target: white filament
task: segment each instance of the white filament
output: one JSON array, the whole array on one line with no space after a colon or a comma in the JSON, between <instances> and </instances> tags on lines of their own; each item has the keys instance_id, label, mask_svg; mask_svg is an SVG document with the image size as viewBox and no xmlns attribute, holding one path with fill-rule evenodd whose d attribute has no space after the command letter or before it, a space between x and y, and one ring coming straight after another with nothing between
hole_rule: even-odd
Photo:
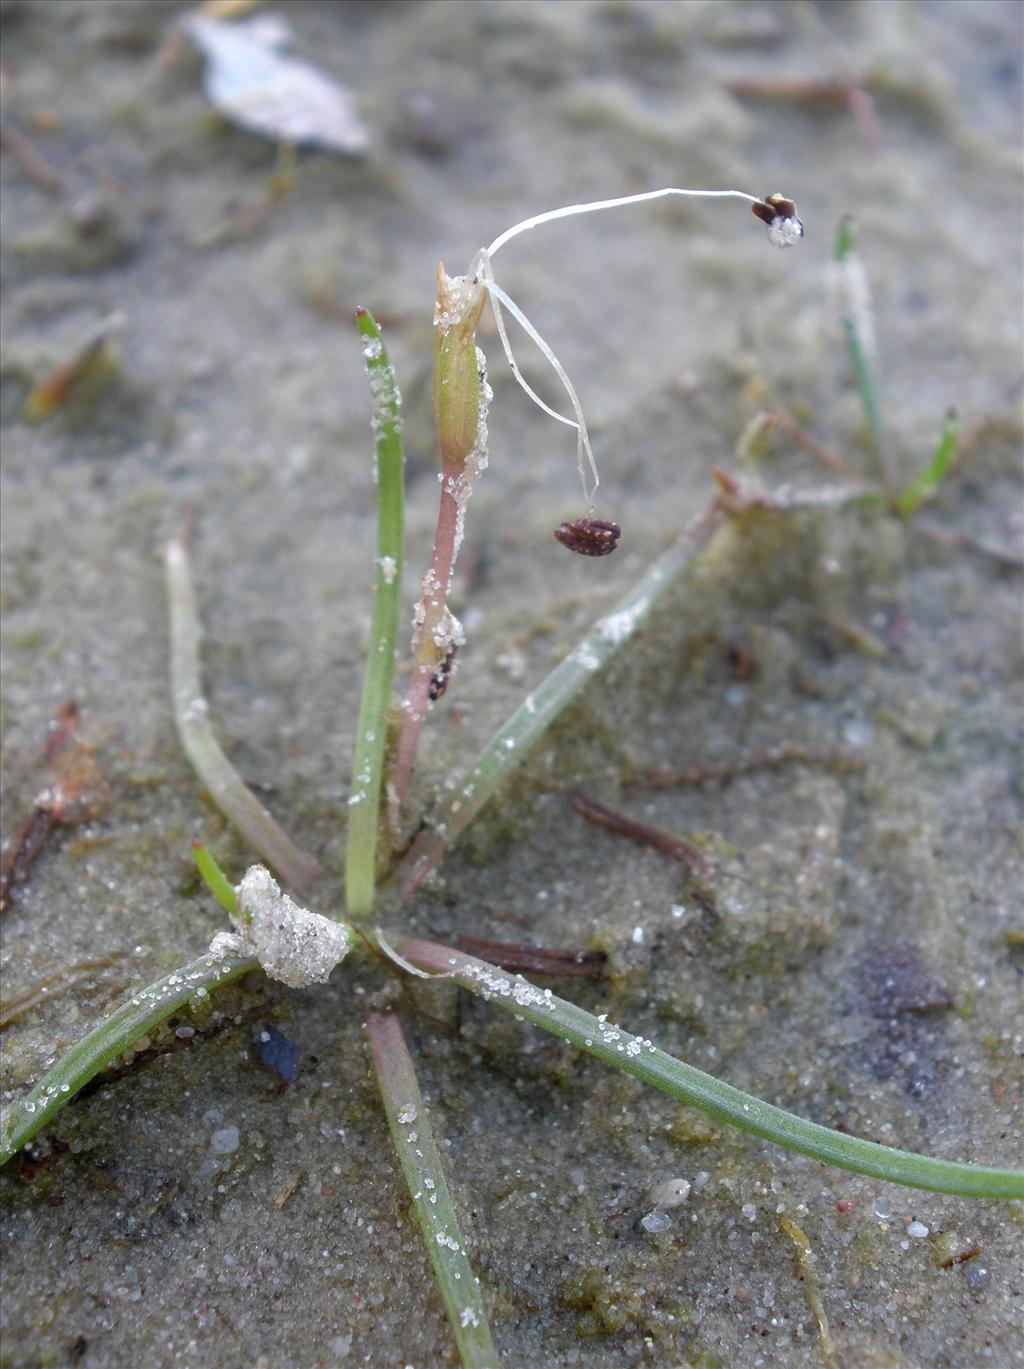
<instances>
[{"instance_id":1,"label":"white filament","mask_svg":"<svg viewBox=\"0 0 1024 1369\"><path fill-rule=\"evenodd\" d=\"M489 259L506 243L520 234L543 224L559 219L643 202L671 196L679 196L701 198L735 198L751 203L760 203L759 198L736 190L707 191L671 187L605 200L576 204L545 212L527 219L511 227L498 236L486 250L486 255Z\"/></svg>"},{"instance_id":2,"label":"white filament","mask_svg":"<svg viewBox=\"0 0 1024 1369\"><path fill-rule=\"evenodd\" d=\"M488 292L500 340L515 378L530 398L547 414L577 431L577 464L583 493L591 509L600 480L581 405L572 382L553 350L515 302L494 280L487 251L482 249L474 263L474 271ZM571 404L575 418L571 418L551 408L532 388L523 376L513 353L502 313L502 305L512 315L535 344L562 382Z\"/></svg>"},{"instance_id":3,"label":"white filament","mask_svg":"<svg viewBox=\"0 0 1024 1369\"><path fill-rule=\"evenodd\" d=\"M468 277L488 290L499 338L516 381L536 405L554 419L577 430L577 462L582 488L591 510L600 479L581 406L574 387L554 352L507 293L495 281L491 265L492 255L513 238L538 226L560 219L675 196L709 199L736 199L757 205L765 203L757 197L735 190L696 190L669 187L626 196L565 206L530 217L504 231L487 248L479 250ZM512 315L539 349L560 379L569 398L575 417L571 418L553 409L532 388L524 378L514 356L502 313L502 306ZM768 225L769 239L778 246L792 245L801 237L804 229L797 218L780 219Z\"/></svg>"}]
</instances>

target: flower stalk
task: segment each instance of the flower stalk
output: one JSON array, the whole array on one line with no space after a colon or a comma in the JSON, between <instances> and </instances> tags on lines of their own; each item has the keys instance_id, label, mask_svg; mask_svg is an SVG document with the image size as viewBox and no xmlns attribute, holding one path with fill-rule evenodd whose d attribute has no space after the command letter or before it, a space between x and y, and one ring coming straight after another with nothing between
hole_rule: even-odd
<instances>
[{"instance_id":1,"label":"flower stalk","mask_svg":"<svg viewBox=\"0 0 1024 1369\"><path fill-rule=\"evenodd\" d=\"M447 606L457 556L463 539L466 508L475 482L487 464L487 412L491 395L484 356L476 344L475 331L488 296L481 284L466 277L449 277L439 264L434 322L435 342L432 396L436 438L441 462L440 496L431 565L421 584L421 595L415 611L411 676L402 709L391 777L395 801L399 808L406 796L413 770L420 732L430 703L441 694L451 673L454 655L464 640L463 628Z\"/></svg>"},{"instance_id":2,"label":"flower stalk","mask_svg":"<svg viewBox=\"0 0 1024 1369\"><path fill-rule=\"evenodd\" d=\"M424 579L414 618L411 677L402 707L391 771L391 818L396 827L411 781L420 733L428 708L445 691L464 632L447 605L455 562L463 535L466 506L474 483L488 461L486 417L490 397L484 356L476 344L476 330L485 305L489 300L503 350L517 383L545 413L577 431L577 465L589 516L569 526L608 529L610 539L595 550L594 543L555 534L564 545L592 556L613 550L620 531L615 523L590 519L600 478L580 401L570 378L554 352L520 308L495 279L492 260L499 250L519 235L556 220L633 205L672 196L741 200L765 224L770 241L781 247L795 244L804 234L794 201L776 193L762 199L737 190L707 191L670 187L638 194L566 206L535 215L508 228L474 256L468 274L450 278L439 264L434 322L435 344L432 397L436 436L441 465L441 492L431 565ZM505 325L504 311L517 321L554 370L568 395L572 417L549 406L528 384L518 366Z\"/></svg>"}]
</instances>

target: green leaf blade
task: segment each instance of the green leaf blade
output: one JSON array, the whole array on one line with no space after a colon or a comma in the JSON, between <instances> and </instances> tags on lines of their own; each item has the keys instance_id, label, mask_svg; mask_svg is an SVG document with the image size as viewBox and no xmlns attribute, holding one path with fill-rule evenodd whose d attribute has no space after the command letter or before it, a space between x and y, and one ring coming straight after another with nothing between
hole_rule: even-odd
<instances>
[{"instance_id":1,"label":"green leaf blade","mask_svg":"<svg viewBox=\"0 0 1024 1369\"><path fill-rule=\"evenodd\" d=\"M360 309L356 317L372 394L372 424L375 436L378 529L375 571L375 596L365 677L355 740L352 787L349 803L346 857L346 906L349 917L364 918L372 912L383 772L394 671L403 553L404 456L402 437L401 399L394 373L379 328L369 312Z\"/></svg>"},{"instance_id":2,"label":"green leaf blade","mask_svg":"<svg viewBox=\"0 0 1024 1369\"><path fill-rule=\"evenodd\" d=\"M810 1122L744 1092L656 1048L653 1043L602 1020L524 979L451 949L418 940L406 940L397 948L400 955L418 967L446 975L469 991L677 1099L743 1131L826 1164L904 1186L967 1197L1024 1200L1024 1171L962 1164L894 1149Z\"/></svg>"}]
</instances>

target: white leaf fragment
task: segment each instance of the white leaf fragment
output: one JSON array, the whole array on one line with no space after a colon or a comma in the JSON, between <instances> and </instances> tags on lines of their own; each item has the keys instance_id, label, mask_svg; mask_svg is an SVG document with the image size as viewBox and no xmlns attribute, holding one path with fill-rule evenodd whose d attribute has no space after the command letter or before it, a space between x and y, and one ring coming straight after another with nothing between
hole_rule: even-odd
<instances>
[{"instance_id":1,"label":"white leaf fragment","mask_svg":"<svg viewBox=\"0 0 1024 1369\"><path fill-rule=\"evenodd\" d=\"M206 58L205 87L209 99L224 116L252 133L293 144L313 144L332 152L353 156L367 153L370 137L350 93L308 63L278 51L289 34L286 23L270 15L243 22L225 23L194 13L184 20L185 29Z\"/></svg>"},{"instance_id":2,"label":"white leaf fragment","mask_svg":"<svg viewBox=\"0 0 1024 1369\"><path fill-rule=\"evenodd\" d=\"M327 981L333 969L343 960L351 946L351 933L343 925L301 907L284 894L265 866L253 865L236 888L239 915L232 918L236 931L235 939L239 952L255 957L269 976L293 987L302 987Z\"/></svg>"}]
</instances>

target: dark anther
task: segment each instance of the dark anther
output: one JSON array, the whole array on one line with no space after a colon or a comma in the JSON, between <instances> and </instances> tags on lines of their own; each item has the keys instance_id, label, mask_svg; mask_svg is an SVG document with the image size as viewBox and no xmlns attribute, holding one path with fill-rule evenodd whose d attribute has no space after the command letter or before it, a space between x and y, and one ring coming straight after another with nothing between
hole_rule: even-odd
<instances>
[{"instance_id":1,"label":"dark anther","mask_svg":"<svg viewBox=\"0 0 1024 1369\"><path fill-rule=\"evenodd\" d=\"M583 518L570 523L562 523L554 532L554 536L560 543L578 554L595 557L605 556L615 550L621 533L621 527L616 523L599 519Z\"/></svg>"},{"instance_id":2,"label":"dark anther","mask_svg":"<svg viewBox=\"0 0 1024 1369\"><path fill-rule=\"evenodd\" d=\"M428 692L430 701L436 701L442 697L447 689L453 668L457 645L451 645L444 659L431 679Z\"/></svg>"},{"instance_id":3,"label":"dark anther","mask_svg":"<svg viewBox=\"0 0 1024 1369\"><path fill-rule=\"evenodd\" d=\"M766 224L770 226L783 219L792 219L800 222L797 216L795 201L778 193L766 196L761 202L751 204L751 210L753 214Z\"/></svg>"}]
</instances>

